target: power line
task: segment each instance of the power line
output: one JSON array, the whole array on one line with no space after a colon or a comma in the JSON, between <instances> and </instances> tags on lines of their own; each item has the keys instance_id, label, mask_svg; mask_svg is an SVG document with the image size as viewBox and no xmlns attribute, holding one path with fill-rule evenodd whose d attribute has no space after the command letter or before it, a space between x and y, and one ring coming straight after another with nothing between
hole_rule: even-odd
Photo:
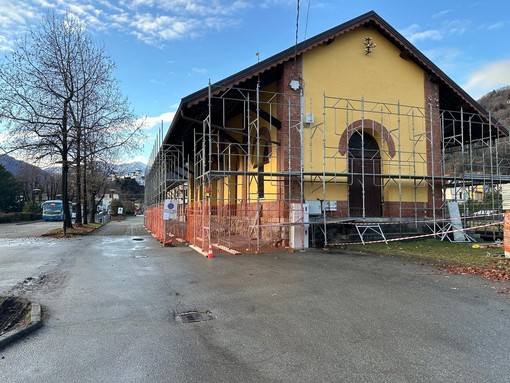
<instances>
[{"instance_id":1,"label":"power line","mask_svg":"<svg viewBox=\"0 0 510 383\"><path fill-rule=\"evenodd\" d=\"M308 24L310 10L310 6L311 0L309 0L308 3L307 11L306 16L305 31L303 40L306 40Z\"/></svg>"},{"instance_id":2,"label":"power line","mask_svg":"<svg viewBox=\"0 0 510 383\"><path fill-rule=\"evenodd\" d=\"M296 62L297 56L297 49L299 38L299 28L300 6L300 0L297 0L296 24L295 43L295 55L294 59ZM309 19L310 9L311 0L308 0L307 10L306 15L306 19L303 42L305 40L306 40L308 24Z\"/></svg>"},{"instance_id":3,"label":"power line","mask_svg":"<svg viewBox=\"0 0 510 383\"><path fill-rule=\"evenodd\" d=\"M297 0L297 7L296 20L296 24L295 43L295 55L294 59L296 62L297 54L298 34L299 30L299 20L300 6L300 2L301 1Z\"/></svg>"}]
</instances>

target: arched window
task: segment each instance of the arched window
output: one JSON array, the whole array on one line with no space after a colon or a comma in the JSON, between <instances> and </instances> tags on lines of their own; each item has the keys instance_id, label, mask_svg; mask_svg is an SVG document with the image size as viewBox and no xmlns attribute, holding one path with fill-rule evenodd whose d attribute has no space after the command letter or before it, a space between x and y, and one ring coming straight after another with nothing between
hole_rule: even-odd
<instances>
[{"instance_id":1,"label":"arched window","mask_svg":"<svg viewBox=\"0 0 510 383\"><path fill-rule=\"evenodd\" d=\"M373 136L361 130L357 130L350 136L348 144L348 155L350 179L349 190L349 208L351 217L380 217L382 214L382 189L380 181L381 167L381 157L378 143Z\"/></svg>"}]
</instances>

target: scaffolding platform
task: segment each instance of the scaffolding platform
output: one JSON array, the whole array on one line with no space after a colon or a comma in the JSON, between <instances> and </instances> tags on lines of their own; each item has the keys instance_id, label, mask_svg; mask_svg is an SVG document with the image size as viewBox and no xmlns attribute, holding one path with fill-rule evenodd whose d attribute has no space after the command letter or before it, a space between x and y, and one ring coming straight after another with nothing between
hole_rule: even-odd
<instances>
[{"instance_id":1,"label":"scaffolding platform","mask_svg":"<svg viewBox=\"0 0 510 383\"><path fill-rule=\"evenodd\" d=\"M353 226L363 245L371 235L386 243L391 236L408 237L407 226L425 225L440 239L450 239L451 231L468 241L475 240L462 229L477 221L464 218L479 210L501 211L500 186L510 182L510 140L491 117L462 110L446 110L432 103L421 106L346 98L324 94L321 100L315 100L315 120L305 120L307 103L296 93L261 90L259 83L252 88L228 87L219 92L209 91L208 100L210 107L199 116L182 116L193 128L193 137L186 143L164 143L162 130L146 170L147 227L164 241L167 235L185 239L204 253L212 243L219 251L249 253L289 250L289 243L326 247L333 241L335 226ZM178 201L177 223L161 223L161 205L168 198ZM449 215L448 204L451 200L456 202L462 222L444 221ZM315 215L312 220L305 217L307 206L304 201L314 201ZM303 209L293 219L293 206Z\"/></svg>"},{"instance_id":2,"label":"scaffolding platform","mask_svg":"<svg viewBox=\"0 0 510 383\"><path fill-rule=\"evenodd\" d=\"M365 236L367 232L374 233L380 236L382 239L386 244L388 243L386 238L380 225L378 224L374 225L356 224L355 225L356 229L361 240L364 245L365 241L364 236Z\"/></svg>"}]
</instances>

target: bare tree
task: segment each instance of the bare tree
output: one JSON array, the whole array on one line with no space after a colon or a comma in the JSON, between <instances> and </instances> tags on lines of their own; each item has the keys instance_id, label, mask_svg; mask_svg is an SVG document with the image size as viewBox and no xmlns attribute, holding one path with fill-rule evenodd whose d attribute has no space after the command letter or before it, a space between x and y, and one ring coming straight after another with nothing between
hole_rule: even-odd
<instances>
[{"instance_id":1,"label":"bare tree","mask_svg":"<svg viewBox=\"0 0 510 383\"><path fill-rule=\"evenodd\" d=\"M32 29L0 66L0 116L7 124L9 139L4 145L4 151L20 150L36 159L62 163L62 196L65 212L64 230L72 226L69 208L68 177L70 165L75 165L77 201L80 206L83 193L81 181L84 173L81 168L83 158L89 154L83 152L83 142L87 140L87 147L97 150L115 150L127 143L124 149L136 149L141 137L141 127L135 124L136 119L126 99L120 96L117 84L112 77L113 62L105 53L103 48L96 47L86 33L83 24L72 15L58 16L53 14L46 17L37 28ZM90 141L108 135L92 145ZM81 205L76 212L81 215Z\"/></svg>"},{"instance_id":2,"label":"bare tree","mask_svg":"<svg viewBox=\"0 0 510 383\"><path fill-rule=\"evenodd\" d=\"M23 201L32 201L34 194L34 189L41 189L40 197L46 186L45 183L45 176L43 171L39 168L35 166L31 165L27 163L22 163L18 170L17 179L22 187Z\"/></svg>"},{"instance_id":3,"label":"bare tree","mask_svg":"<svg viewBox=\"0 0 510 383\"><path fill-rule=\"evenodd\" d=\"M97 211L97 207L103 199L106 193L109 182L109 177L113 172L113 161L97 161L90 158L87 168L87 178L89 202L91 207L90 214L90 222L95 222L95 214Z\"/></svg>"},{"instance_id":4,"label":"bare tree","mask_svg":"<svg viewBox=\"0 0 510 383\"><path fill-rule=\"evenodd\" d=\"M48 172L44 172L42 178L42 188L41 195L46 195L47 199L52 200L57 199L57 195L61 193L62 189L61 182L61 175L57 174L52 174Z\"/></svg>"},{"instance_id":5,"label":"bare tree","mask_svg":"<svg viewBox=\"0 0 510 383\"><path fill-rule=\"evenodd\" d=\"M85 213L87 210L87 163L100 159L101 155L106 156L127 154L138 149L142 137L141 123L136 123L136 116L130 108L128 100L120 92L117 81L113 79L112 72L115 66L102 47L97 47L90 40L80 51L76 63L78 67L75 86L76 94L70 105L70 115L73 122L73 128L75 147L72 151L76 168L76 185L77 191L76 224L87 223L86 213L82 218L82 206Z\"/></svg>"}]
</instances>

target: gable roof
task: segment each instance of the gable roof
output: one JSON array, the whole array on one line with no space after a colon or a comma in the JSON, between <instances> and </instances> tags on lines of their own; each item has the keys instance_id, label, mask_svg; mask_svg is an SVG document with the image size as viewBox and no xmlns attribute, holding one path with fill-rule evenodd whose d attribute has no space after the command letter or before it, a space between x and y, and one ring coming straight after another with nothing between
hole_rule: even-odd
<instances>
[{"instance_id":1,"label":"gable roof","mask_svg":"<svg viewBox=\"0 0 510 383\"><path fill-rule=\"evenodd\" d=\"M397 47L401 52L401 57L414 62L428 74L434 82L439 84L441 108L448 110L455 110L461 107L470 112L482 115L488 120L489 114L484 108L431 61L412 44L374 11L370 11L302 42L217 82L211 85L212 97L226 89L238 85L273 69L287 61L291 60L320 45L329 43L339 36L359 27L373 27ZM168 142L180 122L184 109L195 106L207 100L209 96L209 87L206 87L187 96L182 99L174 119L171 124L164 141ZM508 135L508 130L499 125L498 129L502 135Z\"/></svg>"}]
</instances>

